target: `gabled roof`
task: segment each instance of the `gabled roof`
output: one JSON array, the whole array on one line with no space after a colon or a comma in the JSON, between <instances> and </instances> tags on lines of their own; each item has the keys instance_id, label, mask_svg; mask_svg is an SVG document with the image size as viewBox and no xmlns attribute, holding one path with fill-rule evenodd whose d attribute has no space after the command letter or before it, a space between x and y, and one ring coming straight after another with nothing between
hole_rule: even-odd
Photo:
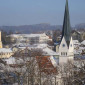
<instances>
[{"instance_id":1,"label":"gabled roof","mask_svg":"<svg viewBox=\"0 0 85 85\"><path fill-rule=\"evenodd\" d=\"M64 36L67 43L68 47L70 42L71 36L71 28L70 24L69 11L68 4L68 0L66 0L65 12L64 17L63 27L62 34L62 39Z\"/></svg>"},{"instance_id":2,"label":"gabled roof","mask_svg":"<svg viewBox=\"0 0 85 85\"><path fill-rule=\"evenodd\" d=\"M54 74L58 73L57 72L57 67L54 67L50 59L50 56L40 56L42 57L38 56L36 57L39 67L40 71L48 75L51 74L49 75Z\"/></svg>"},{"instance_id":3,"label":"gabled roof","mask_svg":"<svg viewBox=\"0 0 85 85\"><path fill-rule=\"evenodd\" d=\"M72 33L78 33L76 34L81 35L81 33L80 32L76 30L72 30L71 34Z\"/></svg>"}]
</instances>

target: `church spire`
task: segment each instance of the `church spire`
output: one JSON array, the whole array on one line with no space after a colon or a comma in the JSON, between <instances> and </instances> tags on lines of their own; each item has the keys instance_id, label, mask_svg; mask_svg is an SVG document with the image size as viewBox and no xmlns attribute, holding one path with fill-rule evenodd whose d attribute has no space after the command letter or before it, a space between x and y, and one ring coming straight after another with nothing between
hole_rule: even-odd
<instances>
[{"instance_id":1,"label":"church spire","mask_svg":"<svg viewBox=\"0 0 85 85\"><path fill-rule=\"evenodd\" d=\"M69 11L68 4L68 0L66 0L65 10L64 19L63 26L62 35L62 39L64 37L66 41L68 46L69 46L70 41L71 37L71 29L70 24Z\"/></svg>"}]
</instances>

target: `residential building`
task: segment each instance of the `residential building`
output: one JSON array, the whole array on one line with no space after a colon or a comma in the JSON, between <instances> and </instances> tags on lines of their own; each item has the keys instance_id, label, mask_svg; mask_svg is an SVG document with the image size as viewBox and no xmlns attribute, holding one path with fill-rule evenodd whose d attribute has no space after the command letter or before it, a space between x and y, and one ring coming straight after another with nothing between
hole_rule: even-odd
<instances>
[{"instance_id":1,"label":"residential building","mask_svg":"<svg viewBox=\"0 0 85 85\"><path fill-rule=\"evenodd\" d=\"M13 54L13 50L12 52L11 48L0 48L0 58L10 58Z\"/></svg>"},{"instance_id":2,"label":"residential building","mask_svg":"<svg viewBox=\"0 0 85 85\"><path fill-rule=\"evenodd\" d=\"M14 34L10 35L12 43L14 41L16 41L16 43L27 43L31 44L42 43L47 43L48 41L52 41L51 37L50 39L49 37L50 36L48 36L44 33L40 34Z\"/></svg>"},{"instance_id":3,"label":"residential building","mask_svg":"<svg viewBox=\"0 0 85 85\"><path fill-rule=\"evenodd\" d=\"M8 58L12 56L13 54L13 52L11 48L3 48L1 38L1 30L0 32L0 58Z\"/></svg>"},{"instance_id":4,"label":"residential building","mask_svg":"<svg viewBox=\"0 0 85 85\"><path fill-rule=\"evenodd\" d=\"M72 32L72 36L73 40L76 40L81 41L82 40L81 37L81 33L76 30L73 30Z\"/></svg>"}]
</instances>

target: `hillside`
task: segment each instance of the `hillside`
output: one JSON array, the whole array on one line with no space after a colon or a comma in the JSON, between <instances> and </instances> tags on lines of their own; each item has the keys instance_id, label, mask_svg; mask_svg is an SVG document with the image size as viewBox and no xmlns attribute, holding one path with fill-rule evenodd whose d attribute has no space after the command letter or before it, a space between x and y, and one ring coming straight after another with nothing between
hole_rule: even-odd
<instances>
[{"instance_id":1,"label":"hillside","mask_svg":"<svg viewBox=\"0 0 85 85\"><path fill-rule=\"evenodd\" d=\"M29 25L15 26L0 26L0 30L3 30L8 32L11 31L15 33L15 32L26 33L33 33L43 31L52 30L61 29L63 27L61 25L57 25L43 24L37 24L35 25Z\"/></svg>"},{"instance_id":2,"label":"hillside","mask_svg":"<svg viewBox=\"0 0 85 85\"><path fill-rule=\"evenodd\" d=\"M75 28L80 29L80 28L85 29L85 23L80 23L82 24L77 24L75 27Z\"/></svg>"},{"instance_id":3,"label":"hillside","mask_svg":"<svg viewBox=\"0 0 85 85\"><path fill-rule=\"evenodd\" d=\"M46 23L42 23L42 24L28 25L14 26L0 26L0 30L3 30L8 32L11 31L14 33L18 32L23 33L31 33L42 32L50 30L55 30L60 29L61 31L62 27L61 25L51 25ZM83 23L84 24L79 24L75 25L75 27L71 29L85 29L85 24Z\"/></svg>"}]
</instances>

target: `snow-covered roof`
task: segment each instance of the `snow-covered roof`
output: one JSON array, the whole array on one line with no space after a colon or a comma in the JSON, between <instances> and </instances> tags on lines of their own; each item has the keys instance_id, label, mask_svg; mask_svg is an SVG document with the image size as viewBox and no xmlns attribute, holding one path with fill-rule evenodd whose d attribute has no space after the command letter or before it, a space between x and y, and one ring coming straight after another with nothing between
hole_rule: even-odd
<instances>
[{"instance_id":1,"label":"snow-covered roof","mask_svg":"<svg viewBox=\"0 0 85 85\"><path fill-rule=\"evenodd\" d=\"M74 45L75 43L79 43L79 41L77 40L73 40Z\"/></svg>"},{"instance_id":2,"label":"snow-covered roof","mask_svg":"<svg viewBox=\"0 0 85 85\"><path fill-rule=\"evenodd\" d=\"M15 58L13 57L8 58L3 60L6 61L7 64L15 64L16 62L15 63Z\"/></svg>"},{"instance_id":3,"label":"snow-covered roof","mask_svg":"<svg viewBox=\"0 0 85 85\"><path fill-rule=\"evenodd\" d=\"M75 59L80 59L85 60L85 55L78 55L73 58Z\"/></svg>"},{"instance_id":4,"label":"snow-covered roof","mask_svg":"<svg viewBox=\"0 0 85 85\"><path fill-rule=\"evenodd\" d=\"M48 45L46 44L36 44L36 46L32 48L38 49L36 48L41 49L43 50L43 52L48 53L44 55L54 56L52 55L58 56L60 54L56 52L49 48L48 49ZM29 47L28 46L28 48L29 48Z\"/></svg>"},{"instance_id":5,"label":"snow-covered roof","mask_svg":"<svg viewBox=\"0 0 85 85\"><path fill-rule=\"evenodd\" d=\"M46 44L34 44L32 45L24 46L20 46L17 48L24 49L27 47L29 47L27 48L31 50L32 49L40 49L47 54L44 55L46 55L52 56L53 55L58 56L60 54L56 52L49 48L47 47L50 47Z\"/></svg>"},{"instance_id":6,"label":"snow-covered roof","mask_svg":"<svg viewBox=\"0 0 85 85\"><path fill-rule=\"evenodd\" d=\"M79 31L75 31L80 34L82 33Z\"/></svg>"},{"instance_id":7,"label":"snow-covered roof","mask_svg":"<svg viewBox=\"0 0 85 85\"><path fill-rule=\"evenodd\" d=\"M77 40L73 40L73 44L76 45L74 44L79 45L80 45L80 42Z\"/></svg>"},{"instance_id":8,"label":"snow-covered roof","mask_svg":"<svg viewBox=\"0 0 85 85\"><path fill-rule=\"evenodd\" d=\"M74 50L74 54L77 55L81 54L82 50Z\"/></svg>"},{"instance_id":9,"label":"snow-covered roof","mask_svg":"<svg viewBox=\"0 0 85 85\"><path fill-rule=\"evenodd\" d=\"M84 50L85 48L85 47L79 47L79 50Z\"/></svg>"},{"instance_id":10,"label":"snow-covered roof","mask_svg":"<svg viewBox=\"0 0 85 85\"><path fill-rule=\"evenodd\" d=\"M27 48L31 49L35 48L33 49L40 48L44 48L48 46L47 44L34 44L32 45L28 44L24 45L26 44L20 44L19 43L18 48L24 48L29 47Z\"/></svg>"},{"instance_id":11,"label":"snow-covered roof","mask_svg":"<svg viewBox=\"0 0 85 85\"><path fill-rule=\"evenodd\" d=\"M85 40L80 43L84 45L85 45Z\"/></svg>"},{"instance_id":12,"label":"snow-covered roof","mask_svg":"<svg viewBox=\"0 0 85 85\"><path fill-rule=\"evenodd\" d=\"M58 65L59 61L60 60L52 56L50 56L50 59L54 67L56 67Z\"/></svg>"},{"instance_id":13,"label":"snow-covered roof","mask_svg":"<svg viewBox=\"0 0 85 85\"><path fill-rule=\"evenodd\" d=\"M6 61L7 64L19 64L25 61L22 60L24 59L18 58L20 59L13 58L15 57L9 57L11 58L4 59L2 60Z\"/></svg>"},{"instance_id":14,"label":"snow-covered roof","mask_svg":"<svg viewBox=\"0 0 85 85\"><path fill-rule=\"evenodd\" d=\"M54 56L52 55L56 56L59 56L59 53L56 52L47 47L42 49L45 53L48 53L45 55Z\"/></svg>"},{"instance_id":15,"label":"snow-covered roof","mask_svg":"<svg viewBox=\"0 0 85 85\"><path fill-rule=\"evenodd\" d=\"M0 48L0 54L1 52L5 53L8 52L6 53L12 52L11 48Z\"/></svg>"},{"instance_id":16,"label":"snow-covered roof","mask_svg":"<svg viewBox=\"0 0 85 85\"><path fill-rule=\"evenodd\" d=\"M36 44L37 46L37 48L44 48L48 46L47 44Z\"/></svg>"},{"instance_id":17,"label":"snow-covered roof","mask_svg":"<svg viewBox=\"0 0 85 85\"><path fill-rule=\"evenodd\" d=\"M46 34L44 33L40 34L13 34L9 36L16 37L22 36L25 37L35 37L46 36Z\"/></svg>"}]
</instances>

